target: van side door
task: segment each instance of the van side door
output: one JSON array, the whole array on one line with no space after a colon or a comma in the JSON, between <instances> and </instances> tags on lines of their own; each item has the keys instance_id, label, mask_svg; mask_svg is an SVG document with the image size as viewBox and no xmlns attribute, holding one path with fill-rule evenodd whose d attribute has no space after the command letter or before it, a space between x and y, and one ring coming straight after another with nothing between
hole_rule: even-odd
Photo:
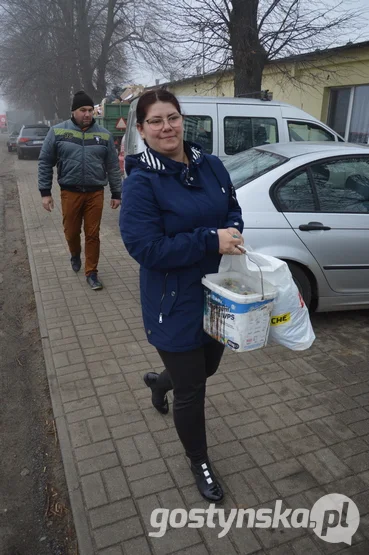
<instances>
[{"instance_id":1,"label":"van side door","mask_svg":"<svg viewBox=\"0 0 369 555\"><path fill-rule=\"evenodd\" d=\"M258 104L222 103L217 103L219 126L219 156L223 159L227 157L256 146L286 141L282 128L282 121L280 107L267 102Z\"/></svg>"}]
</instances>

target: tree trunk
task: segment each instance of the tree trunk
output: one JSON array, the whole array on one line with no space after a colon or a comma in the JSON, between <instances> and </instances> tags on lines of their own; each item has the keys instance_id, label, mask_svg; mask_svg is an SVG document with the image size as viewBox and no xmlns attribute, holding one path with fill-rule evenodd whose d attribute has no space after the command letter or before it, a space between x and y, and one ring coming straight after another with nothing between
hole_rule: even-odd
<instances>
[{"instance_id":1,"label":"tree trunk","mask_svg":"<svg viewBox=\"0 0 369 555\"><path fill-rule=\"evenodd\" d=\"M229 27L230 41L233 56L234 68L234 82L235 96L243 96L260 98L263 69L267 60L267 54L260 42L258 32L257 15L259 0L232 0L232 4L233 8L230 17Z\"/></svg>"},{"instance_id":2,"label":"tree trunk","mask_svg":"<svg viewBox=\"0 0 369 555\"><path fill-rule=\"evenodd\" d=\"M81 74L82 82L85 92L93 98L95 96L96 90L93 83L93 71L91 65L90 36L90 32L88 22L88 12L85 0L79 0L76 4L77 8L76 13L76 35L78 42L79 65Z\"/></svg>"}]
</instances>

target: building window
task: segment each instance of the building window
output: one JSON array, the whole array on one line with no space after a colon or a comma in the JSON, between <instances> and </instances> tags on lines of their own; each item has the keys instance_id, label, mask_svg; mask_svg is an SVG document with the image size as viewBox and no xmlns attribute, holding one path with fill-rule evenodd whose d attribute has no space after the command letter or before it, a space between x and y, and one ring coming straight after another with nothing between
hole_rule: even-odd
<instances>
[{"instance_id":1,"label":"building window","mask_svg":"<svg viewBox=\"0 0 369 555\"><path fill-rule=\"evenodd\" d=\"M328 125L332 128L349 142L369 144L369 112L367 108L369 101L369 84L359 86L331 89L329 106Z\"/></svg>"}]
</instances>

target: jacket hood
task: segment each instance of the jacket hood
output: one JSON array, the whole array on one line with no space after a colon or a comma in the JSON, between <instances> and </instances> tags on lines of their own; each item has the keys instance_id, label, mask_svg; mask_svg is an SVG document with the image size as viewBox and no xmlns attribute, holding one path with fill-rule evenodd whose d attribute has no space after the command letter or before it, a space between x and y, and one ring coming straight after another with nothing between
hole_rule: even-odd
<instances>
[{"instance_id":1,"label":"jacket hood","mask_svg":"<svg viewBox=\"0 0 369 555\"><path fill-rule=\"evenodd\" d=\"M159 153L148 147L145 151L135 155L130 155L125 158L125 168L127 176L136 168L163 174L170 174L183 173L184 168L188 167L184 163L175 161ZM195 167L202 163L204 156L202 147L198 144L184 141L184 146L185 152L189 160L191 166Z\"/></svg>"}]
</instances>

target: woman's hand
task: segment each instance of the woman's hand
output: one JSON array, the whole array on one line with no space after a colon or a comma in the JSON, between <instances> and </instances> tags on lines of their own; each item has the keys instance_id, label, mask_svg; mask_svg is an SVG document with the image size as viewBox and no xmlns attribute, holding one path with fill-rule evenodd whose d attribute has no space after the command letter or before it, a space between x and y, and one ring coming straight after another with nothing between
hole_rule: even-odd
<instances>
[{"instance_id":1,"label":"woman's hand","mask_svg":"<svg viewBox=\"0 0 369 555\"><path fill-rule=\"evenodd\" d=\"M240 238L242 241L242 246L244 243L244 239L242 235L239 231L239 230L235 228L230 227L228 228L227 229L228 233L229 233L235 238Z\"/></svg>"},{"instance_id":2,"label":"woman's hand","mask_svg":"<svg viewBox=\"0 0 369 555\"><path fill-rule=\"evenodd\" d=\"M226 229L219 229L217 230L219 241L219 253L222 254L240 255L243 254L237 247L237 245L243 245L243 238L239 231L233 228Z\"/></svg>"}]
</instances>

